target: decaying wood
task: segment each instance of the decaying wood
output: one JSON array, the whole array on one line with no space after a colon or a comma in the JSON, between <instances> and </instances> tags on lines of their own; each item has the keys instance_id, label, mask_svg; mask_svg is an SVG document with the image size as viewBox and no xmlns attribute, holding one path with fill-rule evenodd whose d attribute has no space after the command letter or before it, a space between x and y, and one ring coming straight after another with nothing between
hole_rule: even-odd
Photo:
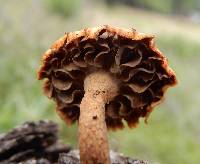
<instances>
[{"instance_id":1,"label":"decaying wood","mask_svg":"<svg viewBox=\"0 0 200 164\"><path fill-rule=\"evenodd\" d=\"M40 121L38 122L27 122L15 128L6 134L0 134L0 164L59 164L80 164L79 150L72 150L69 146L64 144L59 141L58 136L58 128L57 124L51 121ZM130 158L124 156L115 152L111 151L110 153L111 163L116 164L147 164L147 162L142 160L137 160Z\"/></svg>"},{"instance_id":2,"label":"decaying wood","mask_svg":"<svg viewBox=\"0 0 200 164\"><path fill-rule=\"evenodd\" d=\"M112 164L147 164L147 161L142 160L134 159L127 157L126 157L121 154L117 153L113 151L110 151L110 155L111 161ZM58 159L58 164L80 164L80 162L79 151L77 150L73 150L68 153L64 153L60 154L59 161Z\"/></svg>"},{"instance_id":3,"label":"decaying wood","mask_svg":"<svg viewBox=\"0 0 200 164\"><path fill-rule=\"evenodd\" d=\"M0 163L15 163L23 161L31 160L35 159L36 160L42 158L45 160L51 162L49 163L56 162L58 159L59 153L67 153L70 149L70 147L65 145L61 145L61 143L58 143L58 125L50 121L40 121L36 123L34 122L29 122L25 123L9 132L0 136Z\"/></svg>"}]
</instances>

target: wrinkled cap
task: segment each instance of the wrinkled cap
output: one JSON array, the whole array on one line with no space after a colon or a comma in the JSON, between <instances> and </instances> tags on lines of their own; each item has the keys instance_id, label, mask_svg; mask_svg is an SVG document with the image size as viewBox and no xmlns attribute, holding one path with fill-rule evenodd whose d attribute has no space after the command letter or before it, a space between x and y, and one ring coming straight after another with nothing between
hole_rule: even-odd
<instances>
[{"instance_id":1,"label":"wrinkled cap","mask_svg":"<svg viewBox=\"0 0 200 164\"><path fill-rule=\"evenodd\" d=\"M153 36L143 34L139 33L134 30L128 30L107 26L102 26L94 28L89 28L79 31L67 33L53 44L51 48L45 52L42 61L42 66L38 73L38 79L46 79L44 86L44 93L55 101L57 105L56 109L59 114L66 123L72 123L78 120L80 112L79 106L84 95L84 80L87 75L96 70L103 70L107 72L116 79L119 87L118 94L114 97L112 101L108 102L105 107L107 127L112 129L123 128L124 119L126 121L129 127L135 127L139 122L139 118L142 117L146 120L155 105L161 101L167 88L176 84L176 78L174 73L168 66L167 60L155 46Z\"/></svg>"}]
</instances>

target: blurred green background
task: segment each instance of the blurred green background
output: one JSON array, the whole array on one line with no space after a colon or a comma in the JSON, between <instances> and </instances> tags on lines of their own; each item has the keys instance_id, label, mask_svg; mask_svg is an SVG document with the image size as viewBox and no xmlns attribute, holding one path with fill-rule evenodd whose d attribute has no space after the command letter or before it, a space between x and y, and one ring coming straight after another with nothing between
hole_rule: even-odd
<instances>
[{"instance_id":1,"label":"blurred green background","mask_svg":"<svg viewBox=\"0 0 200 164\"><path fill-rule=\"evenodd\" d=\"M200 163L200 99L200 0L171 0L167 1L159 0L123 0L100 0L98 1L90 0L9 0L0 0L0 109L0 133L6 132L15 126L25 121L44 119L50 119L60 123L61 131L61 135L65 142L69 143L77 148L77 124L67 128L54 111L54 103L43 96L41 88L42 82L36 80L36 72L40 67L42 54L48 49L51 44L66 32L78 30L86 27L90 27L107 24L125 28L134 28L141 32L156 35L156 42L160 50L165 53L169 60L169 64L175 71L178 77L179 85L168 90L165 102L156 108L149 119L149 125L145 125L142 119L138 129L130 129L126 128L122 131L110 132L109 137L111 148L134 158L145 159L154 164L195 164Z\"/></svg>"}]
</instances>

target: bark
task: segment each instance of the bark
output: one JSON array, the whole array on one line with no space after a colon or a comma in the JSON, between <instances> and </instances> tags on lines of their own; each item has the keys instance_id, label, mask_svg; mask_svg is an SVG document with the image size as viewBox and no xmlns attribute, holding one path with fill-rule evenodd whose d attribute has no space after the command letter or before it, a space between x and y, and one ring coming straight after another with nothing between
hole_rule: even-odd
<instances>
[{"instance_id":1,"label":"bark","mask_svg":"<svg viewBox=\"0 0 200 164\"><path fill-rule=\"evenodd\" d=\"M59 154L60 153L68 152L70 149L70 147L66 145L62 144L58 142L58 125L50 121L40 121L36 123L34 122L28 122L14 129L6 134L2 134L0 137L0 163L14 163L35 159L37 160L42 159L51 162L55 162L58 160Z\"/></svg>"}]
</instances>

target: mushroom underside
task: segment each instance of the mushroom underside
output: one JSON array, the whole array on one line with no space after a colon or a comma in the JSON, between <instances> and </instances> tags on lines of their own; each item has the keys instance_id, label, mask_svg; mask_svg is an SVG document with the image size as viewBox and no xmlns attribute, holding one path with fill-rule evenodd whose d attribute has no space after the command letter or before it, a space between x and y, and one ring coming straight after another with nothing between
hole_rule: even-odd
<instances>
[{"instance_id":1,"label":"mushroom underside","mask_svg":"<svg viewBox=\"0 0 200 164\"><path fill-rule=\"evenodd\" d=\"M39 72L39 79L47 78L44 85L44 93L50 98L54 99L57 104L57 110L61 117L69 124L73 123L79 119L80 111L80 103L84 95L84 81L87 75L91 74L93 72L102 70L108 73L115 80L119 87L118 94L109 102L105 106L105 119L108 128L115 129L120 129L124 127L124 120L126 121L129 127L135 127L138 123L140 117L148 117L154 105L162 100L166 88L176 83L175 74L168 68L166 59L155 47L152 38L147 36L140 39L127 38L117 31L111 30L107 27L103 27L95 33L93 37L89 37L90 31L85 30L82 34L68 42L67 38L73 34L66 34L65 39L61 46L55 50L52 49L51 52L47 54L42 67Z\"/></svg>"}]
</instances>

